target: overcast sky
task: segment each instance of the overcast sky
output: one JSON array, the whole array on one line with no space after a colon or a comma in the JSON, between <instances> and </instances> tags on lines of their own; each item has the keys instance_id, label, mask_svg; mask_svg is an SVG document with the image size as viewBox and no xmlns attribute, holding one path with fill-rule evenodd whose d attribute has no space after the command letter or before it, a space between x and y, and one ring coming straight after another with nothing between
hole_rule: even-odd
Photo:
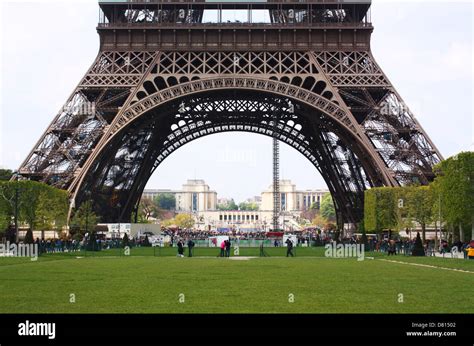
<instances>
[{"instance_id":1,"label":"overcast sky","mask_svg":"<svg viewBox=\"0 0 474 346\"><path fill-rule=\"evenodd\" d=\"M377 61L417 117L444 157L448 157L460 151L472 150L474 141L473 96L473 1L395 1L373 0L372 21L375 27L372 39L372 49ZM95 29L98 19L98 6L96 1L1 1L0 48L0 106L0 167L17 169L89 67L97 54L99 39ZM233 197L238 201L257 195L271 183L271 138L243 133L223 133L197 140L173 153L158 169L148 182L148 188L179 188L187 179L202 178L222 197ZM301 189L325 187L325 183L310 163L300 153L285 145L281 146L281 177L292 180Z\"/></svg>"}]
</instances>

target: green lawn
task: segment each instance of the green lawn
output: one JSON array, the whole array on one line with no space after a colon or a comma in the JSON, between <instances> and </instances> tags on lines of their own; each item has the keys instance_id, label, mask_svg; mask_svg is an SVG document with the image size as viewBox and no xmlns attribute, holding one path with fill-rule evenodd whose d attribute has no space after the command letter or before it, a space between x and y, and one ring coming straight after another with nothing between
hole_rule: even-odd
<instances>
[{"instance_id":1,"label":"green lawn","mask_svg":"<svg viewBox=\"0 0 474 346\"><path fill-rule=\"evenodd\" d=\"M323 248L296 249L296 258L285 258L285 249L266 249L271 257L234 260L217 257L217 249L196 248L196 255L209 257L175 258L176 249L161 249L161 253L153 257L153 249L133 249L130 257L121 256L117 249L97 253L55 254L43 256L34 262L19 258L0 258L0 313L9 313L210 313L216 312L229 313L341 313L474 313L474 261L433 258L419 258L399 256L388 257L377 254L366 254L375 258L359 262L355 259L329 259L323 257ZM258 256L259 249L241 249L241 256ZM426 264L437 268L425 267L383 261L387 259L404 262ZM70 304L70 294L75 294L76 302ZM468 272L445 270L440 268L461 269ZM180 294L184 294L184 303L179 302ZM398 302L399 294L403 294L403 303ZM294 295L294 302L289 302L289 294Z\"/></svg>"},{"instance_id":2,"label":"green lawn","mask_svg":"<svg viewBox=\"0 0 474 346\"><path fill-rule=\"evenodd\" d=\"M177 247L172 248L168 247L163 248L157 247L141 247L139 248L131 248L129 255L133 257L136 256L154 256L158 257L169 256L177 256ZM118 249L113 249L95 252L88 251L72 252L73 253L49 254L45 257L53 256L78 257L76 256L91 257L113 256L117 257L124 256L124 249L116 248ZM310 248L294 248L293 251L296 256L324 256L324 247L312 247ZM196 247L193 250L194 256L201 257L217 257L220 252L220 248ZM253 247L239 247L239 256L260 256L260 249ZM277 248L271 247L269 248L265 248L265 253L271 257L278 256L286 256L286 247L281 247ZM185 247L185 255L188 256L188 249ZM234 248L231 251L232 257L234 254Z\"/></svg>"}]
</instances>

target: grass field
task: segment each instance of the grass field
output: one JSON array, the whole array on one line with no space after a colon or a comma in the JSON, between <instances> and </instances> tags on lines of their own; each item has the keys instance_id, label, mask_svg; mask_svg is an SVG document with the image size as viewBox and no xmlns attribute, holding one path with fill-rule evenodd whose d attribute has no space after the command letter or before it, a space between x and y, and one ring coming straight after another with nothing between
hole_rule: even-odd
<instances>
[{"instance_id":1,"label":"grass field","mask_svg":"<svg viewBox=\"0 0 474 346\"><path fill-rule=\"evenodd\" d=\"M153 256L153 248L132 249L131 256L123 256L117 249L93 253L53 254L41 256L37 261L21 258L0 258L0 313L248 313L474 313L474 261L437 258L420 258L366 253L374 258L359 262L355 259L325 259L323 248L297 248L295 258L285 258L285 249L265 249L271 257L229 259L217 257L217 249L196 248L194 258L175 258L176 249L162 249ZM258 256L259 248L240 248L240 256ZM72 293L76 302L70 302ZM399 302L401 293L404 301Z\"/></svg>"}]
</instances>

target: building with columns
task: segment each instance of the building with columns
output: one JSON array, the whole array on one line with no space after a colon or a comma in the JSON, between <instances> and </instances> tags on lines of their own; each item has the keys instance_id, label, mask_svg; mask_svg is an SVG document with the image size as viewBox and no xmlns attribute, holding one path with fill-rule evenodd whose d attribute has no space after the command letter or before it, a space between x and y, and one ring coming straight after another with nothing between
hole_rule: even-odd
<instances>
[{"instance_id":1,"label":"building with columns","mask_svg":"<svg viewBox=\"0 0 474 346\"><path fill-rule=\"evenodd\" d=\"M324 195L330 191L326 189L304 190L297 190L296 185L291 182L291 180L280 180L280 210L289 212L302 211L309 209L313 203L320 204ZM273 210L273 183L266 190L262 192L262 198L260 210Z\"/></svg>"},{"instance_id":2,"label":"building with columns","mask_svg":"<svg viewBox=\"0 0 474 346\"><path fill-rule=\"evenodd\" d=\"M176 199L176 212L198 212L212 210L217 210L217 193L210 189L209 185L206 184L204 180L192 179L183 184L181 190L157 189L145 189L142 195L142 198L146 198L153 199L160 194L173 194Z\"/></svg>"},{"instance_id":3,"label":"building with columns","mask_svg":"<svg viewBox=\"0 0 474 346\"><path fill-rule=\"evenodd\" d=\"M161 193L173 193L176 198L176 212L191 213L195 216L197 228L204 229L212 228L213 229L226 228L239 229L243 230L248 229L270 230L272 226L273 208L273 186L271 185L258 196L246 200L259 205L259 211L249 211L237 210L227 211L217 210L217 193L209 188L205 180L189 180L183 185L181 190L168 190L164 189L152 190L145 190L142 198L153 198ZM281 202L281 212L280 223L284 229L289 230L297 229L299 226L297 221L302 211L309 209L313 203L320 204L324 195L330 191L326 189L306 190L297 190L295 185L289 180L281 180L280 184ZM226 202L220 198L221 203Z\"/></svg>"},{"instance_id":4,"label":"building with columns","mask_svg":"<svg viewBox=\"0 0 474 346\"><path fill-rule=\"evenodd\" d=\"M176 193L176 211L181 212L196 212L212 210L217 210L217 193L210 189L209 185L206 184L204 180L195 180L188 180L186 184L183 184L181 192Z\"/></svg>"}]
</instances>

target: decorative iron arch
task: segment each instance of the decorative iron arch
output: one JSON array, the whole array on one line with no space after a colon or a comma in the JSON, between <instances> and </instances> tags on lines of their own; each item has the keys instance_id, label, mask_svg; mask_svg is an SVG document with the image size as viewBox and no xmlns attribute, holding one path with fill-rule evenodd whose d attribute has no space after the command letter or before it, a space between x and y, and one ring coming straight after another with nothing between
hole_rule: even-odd
<instances>
[{"instance_id":1,"label":"decorative iron arch","mask_svg":"<svg viewBox=\"0 0 474 346\"><path fill-rule=\"evenodd\" d=\"M295 103L297 110L294 115L289 114L290 103L296 101L292 98L279 96L262 90L257 93L246 88L229 88L202 90L180 95L154 106L144 107L137 103L125 111L124 115L134 109L135 116L120 124L120 131L112 130L112 134L106 144L102 146L102 155L96 157L88 175L81 182L75 196L79 203L86 199L86 195L94 191L95 198L99 198L100 190L112 202L102 201L96 204L106 208L98 211L100 215L120 204L120 219L126 221L137 202L149 177L160 163L176 149L198 138L215 133L233 131L244 131L273 136L273 114L279 111L277 136L282 141L292 146L310 160L324 177L335 199L337 211L346 221L353 222L361 221L363 192L367 186L384 185L379 173L374 167L374 163L366 153L351 128L342 125L339 119L327 116L322 107L317 108L306 102ZM188 119L193 118L191 122L184 121L185 115L179 114L179 108L185 100ZM116 178L123 172L132 167L139 168L129 177ZM219 112L216 108L220 102L220 120L215 115L199 119L206 113ZM144 148L152 144L160 147L148 154ZM136 157L134 146L144 149L144 155ZM111 220L117 219L117 210L107 217ZM337 156L338 148L343 151L343 158ZM126 155L133 161L126 165ZM152 131L161 131L161 135L154 135ZM143 112L137 115L137 109ZM151 125L153 130L146 130ZM178 118L183 117L180 124ZM232 99L232 93L237 94Z\"/></svg>"},{"instance_id":2,"label":"decorative iron arch","mask_svg":"<svg viewBox=\"0 0 474 346\"><path fill-rule=\"evenodd\" d=\"M81 171L80 176L76 178L69 188L69 191L77 191L88 173L90 167L106 145L125 128L132 122L150 110L161 105L186 96L197 94L212 90L251 90L261 92L267 92L292 99L312 107L335 121L343 128L354 135L354 137L359 143L374 160L375 165L385 184L390 185L397 185L396 181L388 174L383 163L368 141L365 135L342 107L326 98L308 90L294 85L274 80L240 76L226 77L199 79L176 85L159 91L140 100L136 100L128 107L120 112L112 123Z\"/></svg>"},{"instance_id":3,"label":"decorative iron arch","mask_svg":"<svg viewBox=\"0 0 474 346\"><path fill-rule=\"evenodd\" d=\"M242 89L270 92L283 97L289 97L295 100L309 105L329 116L356 135L359 135L356 126L351 120L342 107L328 99L315 93L297 86L275 80L254 78L239 76L233 77L226 77L199 79L176 85L156 92L138 101L126 109L112 126L108 136L110 138L117 134L121 129L129 123L149 110L162 104L185 96L200 93L211 90Z\"/></svg>"}]
</instances>

